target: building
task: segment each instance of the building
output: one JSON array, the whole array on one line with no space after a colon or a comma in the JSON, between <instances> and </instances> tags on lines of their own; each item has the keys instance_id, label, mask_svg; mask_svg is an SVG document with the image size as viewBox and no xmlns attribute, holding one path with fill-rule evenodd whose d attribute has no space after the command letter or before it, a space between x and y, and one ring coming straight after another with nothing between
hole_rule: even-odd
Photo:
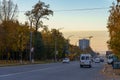
<instances>
[{"instance_id":1,"label":"building","mask_svg":"<svg viewBox=\"0 0 120 80\"><path fill-rule=\"evenodd\" d=\"M83 50L90 47L90 40L88 39L80 39L79 42L79 46L81 50Z\"/></svg>"}]
</instances>

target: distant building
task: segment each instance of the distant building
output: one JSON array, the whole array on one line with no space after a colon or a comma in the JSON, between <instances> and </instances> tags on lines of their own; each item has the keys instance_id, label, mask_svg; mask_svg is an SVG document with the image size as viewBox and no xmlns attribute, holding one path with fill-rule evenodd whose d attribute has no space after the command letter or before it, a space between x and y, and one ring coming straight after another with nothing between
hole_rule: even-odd
<instances>
[{"instance_id":1,"label":"distant building","mask_svg":"<svg viewBox=\"0 0 120 80\"><path fill-rule=\"evenodd\" d=\"M80 39L79 42L79 46L81 50L83 50L90 47L90 43L89 39Z\"/></svg>"}]
</instances>

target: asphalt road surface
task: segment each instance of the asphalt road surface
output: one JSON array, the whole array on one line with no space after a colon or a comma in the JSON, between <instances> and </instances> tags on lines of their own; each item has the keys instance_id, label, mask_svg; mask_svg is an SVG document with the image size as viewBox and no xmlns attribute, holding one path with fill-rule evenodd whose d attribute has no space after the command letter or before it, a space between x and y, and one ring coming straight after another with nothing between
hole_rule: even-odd
<instances>
[{"instance_id":1,"label":"asphalt road surface","mask_svg":"<svg viewBox=\"0 0 120 80\"><path fill-rule=\"evenodd\" d=\"M84 67L86 68L80 68L79 66L79 62L75 61L77 62L63 63L58 63L44 64L28 65L21 66L7 67L0 67L0 80L108 80L104 78L106 77L101 74L101 72L102 68L103 70L103 63L93 63L93 64L92 68Z\"/></svg>"}]
</instances>

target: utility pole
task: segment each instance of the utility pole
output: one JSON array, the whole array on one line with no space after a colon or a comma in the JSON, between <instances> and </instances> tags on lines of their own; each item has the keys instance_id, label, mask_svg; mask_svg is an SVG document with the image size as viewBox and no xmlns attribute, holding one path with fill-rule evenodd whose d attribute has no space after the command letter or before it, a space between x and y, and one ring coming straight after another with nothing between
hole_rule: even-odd
<instances>
[{"instance_id":1,"label":"utility pole","mask_svg":"<svg viewBox=\"0 0 120 80\"><path fill-rule=\"evenodd\" d=\"M29 57L31 63L32 61L32 50L31 52L32 46L32 31L30 31L30 52Z\"/></svg>"},{"instance_id":2,"label":"utility pole","mask_svg":"<svg viewBox=\"0 0 120 80\"><path fill-rule=\"evenodd\" d=\"M33 59L32 54L33 50L32 45L32 38L33 34L32 29L32 19L29 18L30 24L30 48L29 59L31 64L33 61L33 60L32 57Z\"/></svg>"},{"instance_id":3,"label":"utility pole","mask_svg":"<svg viewBox=\"0 0 120 80\"><path fill-rule=\"evenodd\" d=\"M56 60L57 48L57 44L56 40L57 42L56 33L55 35L55 53L54 58L55 56L55 62L58 60Z\"/></svg>"},{"instance_id":4,"label":"utility pole","mask_svg":"<svg viewBox=\"0 0 120 80\"><path fill-rule=\"evenodd\" d=\"M30 64L32 61L32 57L33 59L32 54L32 50L34 50L32 46L32 38L33 34L32 30L33 20L33 16L31 15L31 11L29 11L24 14L27 16L28 16L28 18L30 25L29 24L30 28L30 36L29 49L29 58Z\"/></svg>"}]
</instances>

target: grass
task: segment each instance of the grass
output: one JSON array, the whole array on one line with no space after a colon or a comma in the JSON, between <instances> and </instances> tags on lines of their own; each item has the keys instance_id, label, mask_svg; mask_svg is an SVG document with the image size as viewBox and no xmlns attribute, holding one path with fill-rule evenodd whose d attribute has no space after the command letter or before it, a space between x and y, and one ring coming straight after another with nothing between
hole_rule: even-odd
<instances>
[{"instance_id":1,"label":"grass","mask_svg":"<svg viewBox=\"0 0 120 80\"><path fill-rule=\"evenodd\" d=\"M51 60L39 61L34 61L34 63L32 63L29 61L23 61L21 62L17 60L12 61L8 60L0 60L0 67L11 66L17 66L24 65L37 64L41 64L52 63L55 62Z\"/></svg>"}]
</instances>

